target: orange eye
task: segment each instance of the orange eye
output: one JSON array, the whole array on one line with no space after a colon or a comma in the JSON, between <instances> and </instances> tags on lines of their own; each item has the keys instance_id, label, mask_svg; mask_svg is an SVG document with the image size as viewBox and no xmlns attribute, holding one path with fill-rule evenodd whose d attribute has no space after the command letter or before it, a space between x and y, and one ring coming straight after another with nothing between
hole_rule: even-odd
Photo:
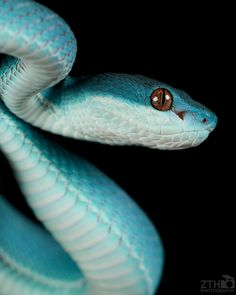
<instances>
[{"instance_id":1,"label":"orange eye","mask_svg":"<svg viewBox=\"0 0 236 295\"><path fill-rule=\"evenodd\" d=\"M171 109L173 102L173 97L172 95L167 89L163 88L159 88L155 90L154 90L150 97L152 106L156 109L160 111L167 111Z\"/></svg>"}]
</instances>

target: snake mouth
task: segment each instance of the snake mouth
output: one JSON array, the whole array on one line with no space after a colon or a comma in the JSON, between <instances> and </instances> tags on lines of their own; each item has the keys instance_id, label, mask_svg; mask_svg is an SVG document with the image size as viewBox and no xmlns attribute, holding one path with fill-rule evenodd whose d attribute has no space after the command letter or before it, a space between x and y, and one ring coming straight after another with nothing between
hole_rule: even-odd
<instances>
[{"instance_id":1,"label":"snake mouth","mask_svg":"<svg viewBox=\"0 0 236 295\"><path fill-rule=\"evenodd\" d=\"M207 127L207 129L209 132L209 133L213 131L216 127L218 120L217 116L215 114L214 116L209 123Z\"/></svg>"},{"instance_id":2,"label":"snake mouth","mask_svg":"<svg viewBox=\"0 0 236 295\"><path fill-rule=\"evenodd\" d=\"M148 146L152 148L171 150L178 150L192 148L198 146L202 143L207 139L209 135L209 131L205 130L191 130L193 131L188 130L188 131L179 132L172 135L168 134L165 135L165 142L156 141L149 145Z\"/></svg>"}]
</instances>

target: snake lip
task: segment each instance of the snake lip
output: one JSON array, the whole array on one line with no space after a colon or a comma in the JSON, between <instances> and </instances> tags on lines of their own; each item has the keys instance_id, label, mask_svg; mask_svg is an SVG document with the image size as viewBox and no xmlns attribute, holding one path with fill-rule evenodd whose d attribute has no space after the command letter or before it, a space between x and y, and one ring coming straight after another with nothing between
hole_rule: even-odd
<instances>
[{"instance_id":1,"label":"snake lip","mask_svg":"<svg viewBox=\"0 0 236 295\"><path fill-rule=\"evenodd\" d=\"M216 115L213 115L210 119L209 121L208 119L208 123L207 130L210 132L212 132L215 128L218 122L218 119Z\"/></svg>"}]
</instances>

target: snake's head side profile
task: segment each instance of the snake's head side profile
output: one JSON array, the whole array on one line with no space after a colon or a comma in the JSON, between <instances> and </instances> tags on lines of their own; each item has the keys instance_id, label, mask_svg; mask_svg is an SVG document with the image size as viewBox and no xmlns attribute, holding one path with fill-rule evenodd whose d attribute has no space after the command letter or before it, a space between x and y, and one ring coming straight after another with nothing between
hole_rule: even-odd
<instances>
[{"instance_id":1,"label":"snake's head side profile","mask_svg":"<svg viewBox=\"0 0 236 295\"><path fill-rule=\"evenodd\" d=\"M111 73L86 78L78 84L78 97L73 101L70 99L64 99L64 112L74 129L76 129L83 139L118 145L140 145L160 149L183 149L196 146L202 143L214 129L217 123L217 118L215 114L203 105L195 101L185 92L143 76L123 74L109 74Z\"/></svg>"}]
</instances>

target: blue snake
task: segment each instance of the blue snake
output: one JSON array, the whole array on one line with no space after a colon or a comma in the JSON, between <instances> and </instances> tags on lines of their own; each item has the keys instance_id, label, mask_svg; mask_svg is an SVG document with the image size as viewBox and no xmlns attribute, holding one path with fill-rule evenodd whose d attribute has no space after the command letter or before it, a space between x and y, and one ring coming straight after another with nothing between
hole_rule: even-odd
<instances>
[{"instance_id":1,"label":"blue snake","mask_svg":"<svg viewBox=\"0 0 236 295\"><path fill-rule=\"evenodd\" d=\"M116 295L120 294L139 295L153 295L160 284L164 261L164 252L160 236L147 216L131 198L119 186L86 160L70 153L62 147L48 139L33 126L67 137L113 145L137 145L160 149L181 149L197 146L205 140L217 124L217 116L201 104L194 101L183 91L149 78L139 75L119 74L109 73L77 78L68 76L74 62L77 48L75 38L69 27L58 15L47 8L30 0L0 0L0 52L6 55L0 67L0 147L11 167L28 204L42 225L37 224L19 212L1 195L0 200L0 295L83 295Z\"/></svg>"}]
</instances>

